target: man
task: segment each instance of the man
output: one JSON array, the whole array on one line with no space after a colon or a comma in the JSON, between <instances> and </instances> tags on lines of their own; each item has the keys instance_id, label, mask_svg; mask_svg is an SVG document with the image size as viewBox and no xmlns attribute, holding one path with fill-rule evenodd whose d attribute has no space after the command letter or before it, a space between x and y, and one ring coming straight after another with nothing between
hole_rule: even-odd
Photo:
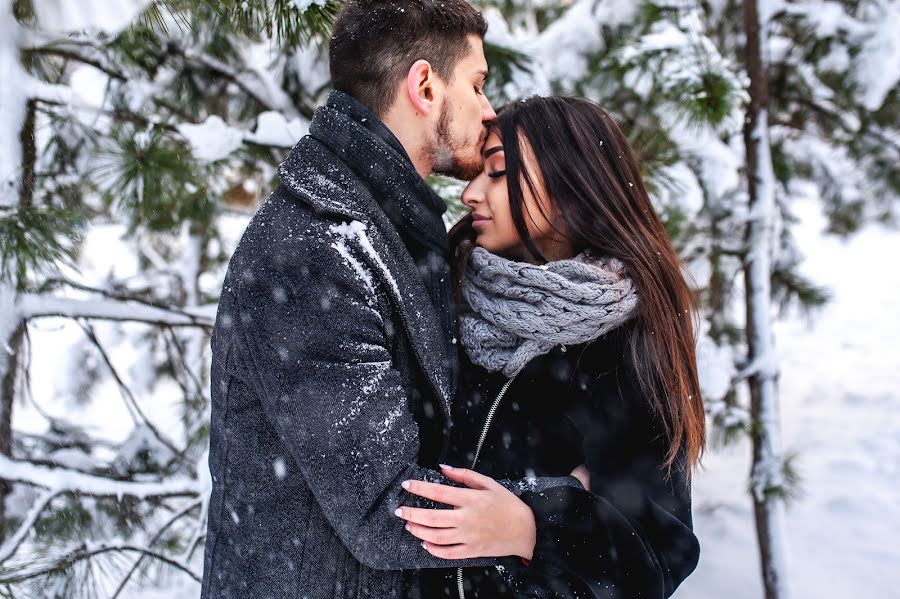
<instances>
[{"instance_id":1,"label":"man","mask_svg":"<svg viewBox=\"0 0 900 599\"><path fill-rule=\"evenodd\" d=\"M279 171L281 182L250 223L229 265L212 340L213 361L210 466L213 480L202 597L418 597L415 569L496 563L492 559L448 561L430 555L393 514L398 505L432 506L401 488L408 478L454 484L437 472L419 465L436 466L444 448L456 361L446 234L441 216L446 207L422 179L434 171L470 179L482 169L481 146L494 113L482 90L488 72L481 43L487 27L481 15L463 0L348 1L338 17L329 53L334 90ZM570 478L502 483L515 493L574 482Z\"/></svg>"}]
</instances>

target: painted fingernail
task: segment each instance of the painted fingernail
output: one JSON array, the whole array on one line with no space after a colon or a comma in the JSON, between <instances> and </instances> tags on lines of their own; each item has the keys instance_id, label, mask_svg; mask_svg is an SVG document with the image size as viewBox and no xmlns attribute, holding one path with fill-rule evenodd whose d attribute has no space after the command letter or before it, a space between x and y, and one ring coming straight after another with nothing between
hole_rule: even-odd
<instances>
[{"instance_id":1,"label":"painted fingernail","mask_svg":"<svg viewBox=\"0 0 900 599\"><path fill-rule=\"evenodd\" d=\"M421 546L426 549L427 549L427 547L426 542L422 541L424 542L421 542Z\"/></svg>"},{"instance_id":2,"label":"painted fingernail","mask_svg":"<svg viewBox=\"0 0 900 599\"><path fill-rule=\"evenodd\" d=\"M394 512L395 515L399 517L402 517L402 508L397 508Z\"/></svg>"},{"instance_id":3,"label":"painted fingernail","mask_svg":"<svg viewBox=\"0 0 900 599\"><path fill-rule=\"evenodd\" d=\"M406 480L408 481L403 481L401 484L402 488L406 489L407 491L410 487L410 481Z\"/></svg>"},{"instance_id":4,"label":"painted fingernail","mask_svg":"<svg viewBox=\"0 0 900 599\"><path fill-rule=\"evenodd\" d=\"M409 523L406 523L404 527L407 531L410 531L411 529L411 527Z\"/></svg>"},{"instance_id":5,"label":"painted fingernail","mask_svg":"<svg viewBox=\"0 0 900 599\"><path fill-rule=\"evenodd\" d=\"M446 464L440 464L440 467L447 470L454 470L454 467L451 466Z\"/></svg>"}]
</instances>

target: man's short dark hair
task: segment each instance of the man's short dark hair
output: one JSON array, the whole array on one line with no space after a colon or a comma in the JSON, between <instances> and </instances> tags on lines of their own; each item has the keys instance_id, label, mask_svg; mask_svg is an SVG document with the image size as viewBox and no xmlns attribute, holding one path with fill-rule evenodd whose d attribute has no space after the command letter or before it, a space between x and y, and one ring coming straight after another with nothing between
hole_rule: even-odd
<instances>
[{"instance_id":1,"label":"man's short dark hair","mask_svg":"<svg viewBox=\"0 0 900 599\"><path fill-rule=\"evenodd\" d=\"M487 30L487 24L481 13L464 0L347 0L337 18L330 46L330 68L333 87L353 96L379 117L383 117L392 105L396 95L398 82L405 77L412 65L419 59L427 60L439 77L446 82L451 82L456 65L469 51L468 36L473 34L483 38Z\"/></svg>"}]
</instances>

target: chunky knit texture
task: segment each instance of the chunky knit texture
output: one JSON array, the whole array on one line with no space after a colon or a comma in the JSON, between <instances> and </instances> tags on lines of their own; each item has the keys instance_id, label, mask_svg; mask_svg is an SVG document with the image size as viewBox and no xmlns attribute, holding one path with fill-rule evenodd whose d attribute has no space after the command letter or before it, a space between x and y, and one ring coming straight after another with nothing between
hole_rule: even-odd
<instances>
[{"instance_id":1,"label":"chunky knit texture","mask_svg":"<svg viewBox=\"0 0 900 599\"><path fill-rule=\"evenodd\" d=\"M475 248L467 265L463 285L463 297L472 310L461 317L462 342L471 360L489 371L501 371L508 377L514 376L534 357L547 353L554 347L585 343L598 338L634 317L638 298L631 280L626 274L624 265L618 259L595 257L583 252L573 259L556 261L540 266L510 260L490 253L482 248Z\"/></svg>"}]
</instances>

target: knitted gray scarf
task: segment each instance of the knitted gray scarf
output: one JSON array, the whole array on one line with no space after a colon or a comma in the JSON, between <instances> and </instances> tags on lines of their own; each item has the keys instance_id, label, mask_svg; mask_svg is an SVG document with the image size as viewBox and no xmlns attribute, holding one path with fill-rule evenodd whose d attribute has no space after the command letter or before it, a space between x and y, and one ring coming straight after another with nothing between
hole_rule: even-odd
<instances>
[{"instance_id":1,"label":"knitted gray scarf","mask_svg":"<svg viewBox=\"0 0 900 599\"><path fill-rule=\"evenodd\" d=\"M638 299L632 283L620 261L610 258L599 258L583 253L572 259L556 261L540 266L509 260L490 253L482 248L474 248L466 268L462 289L464 298L470 310L460 318L461 340L472 361L490 371L502 371L505 376L513 377L534 357L547 353L555 346L576 345L594 340L633 318Z\"/></svg>"}]
</instances>

